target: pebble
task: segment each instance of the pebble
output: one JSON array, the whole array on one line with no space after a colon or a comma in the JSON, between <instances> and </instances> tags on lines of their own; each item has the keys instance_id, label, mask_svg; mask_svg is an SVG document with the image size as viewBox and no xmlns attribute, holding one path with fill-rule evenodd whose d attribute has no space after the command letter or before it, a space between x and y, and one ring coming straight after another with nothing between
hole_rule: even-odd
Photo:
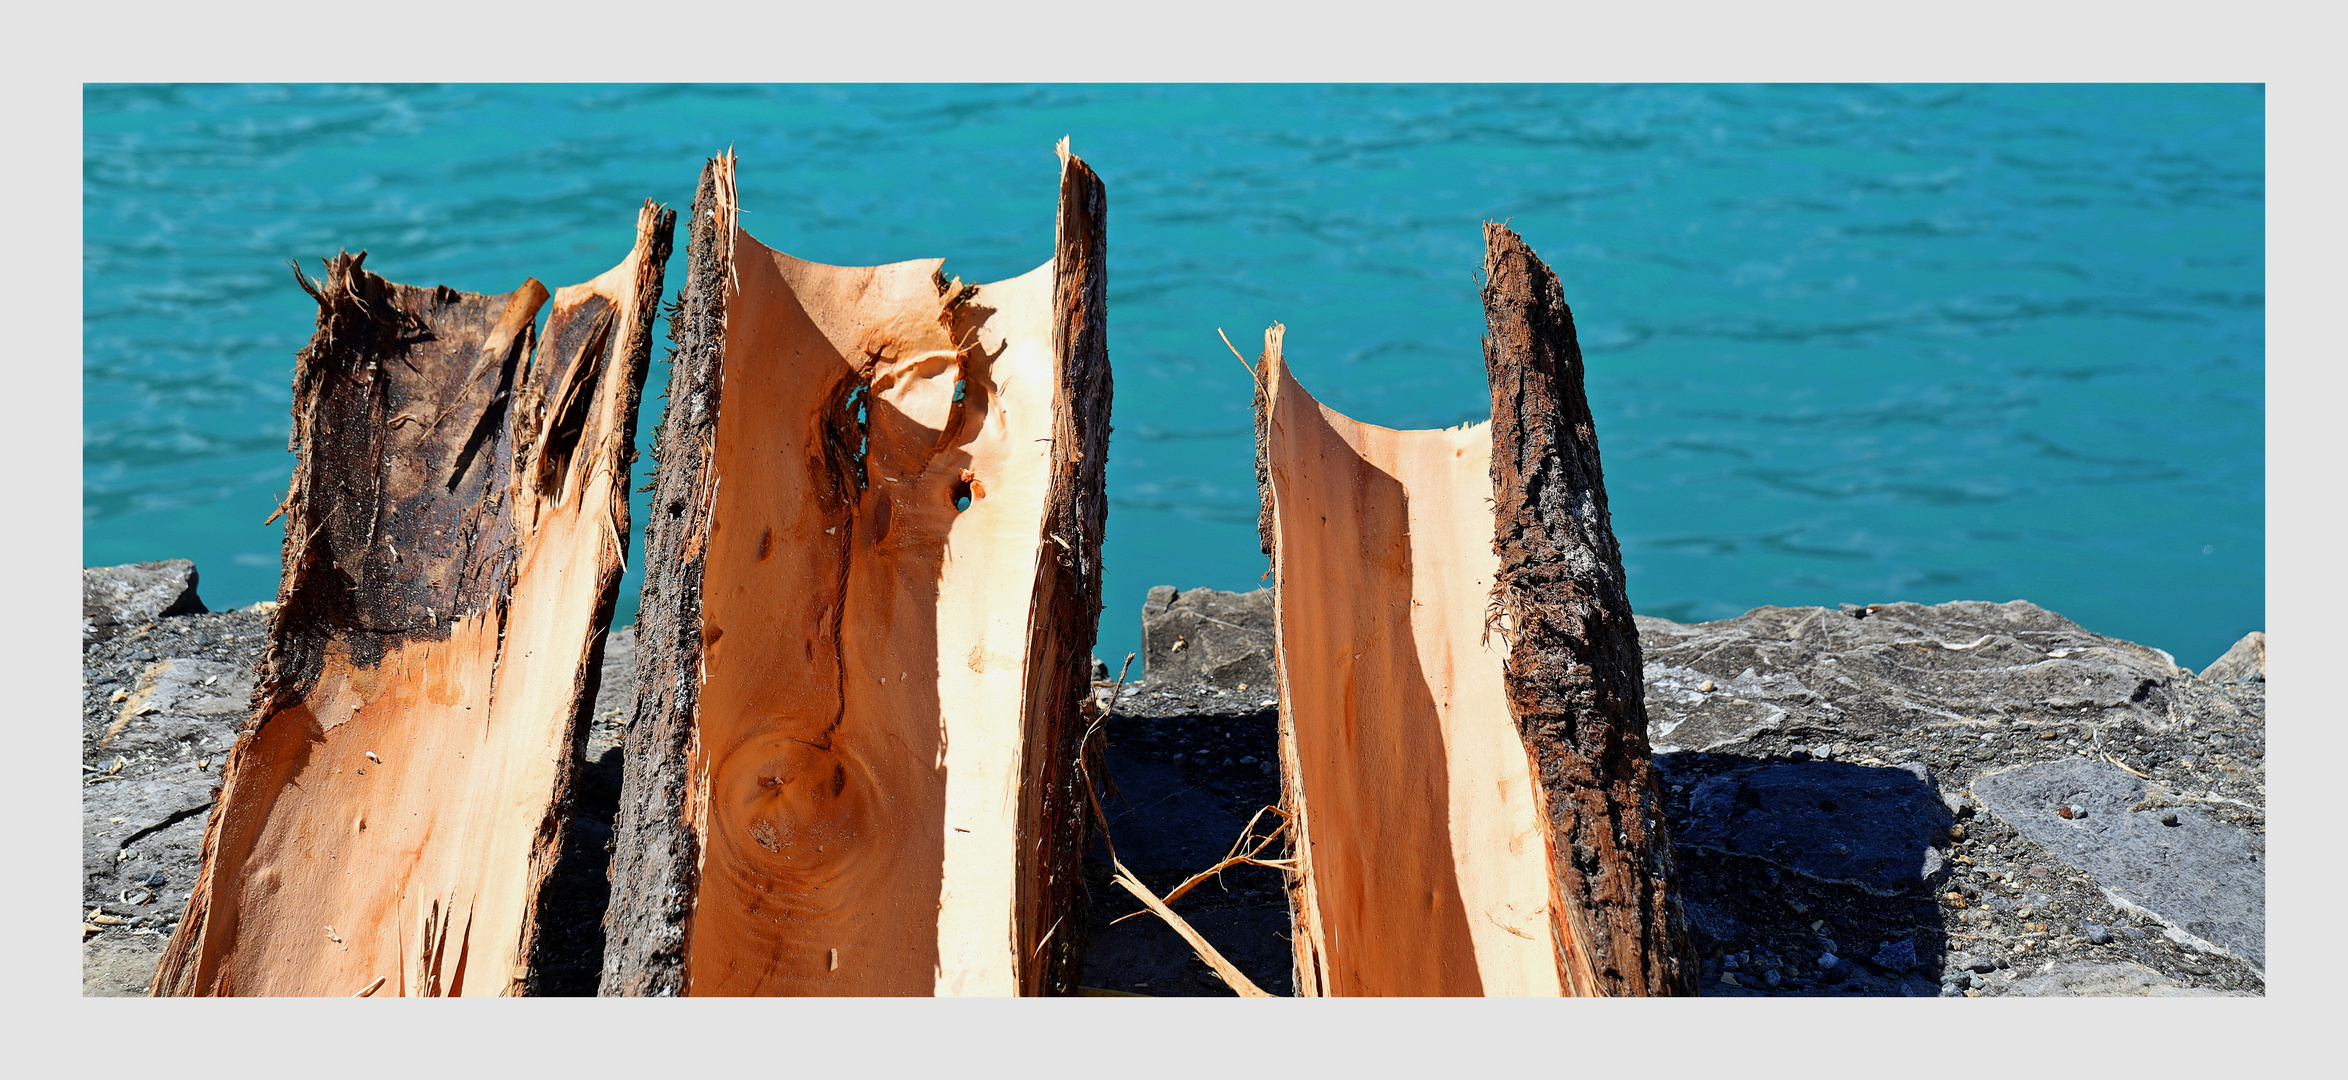
<instances>
[{"instance_id":1,"label":"pebble","mask_svg":"<svg viewBox=\"0 0 2348 1080\"><path fill-rule=\"evenodd\" d=\"M2087 939L2091 944L2100 945L2108 944L2114 939L2111 930L2103 925L2091 922L2084 924L2083 928Z\"/></svg>"},{"instance_id":2,"label":"pebble","mask_svg":"<svg viewBox=\"0 0 2348 1080\"><path fill-rule=\"evenodd\" d=\"M167 884L168 880L166 876L160 873L153 873L145 878L144 884L150 887L161 887Z\"/></svg>"},{"instance_id":3,"label":"pebble","mask_svg":"<svg viewBox=\"0 0 2348 1080\"><path fill-rule=\"evenodd\" d=\"M1709 693L1715 691L1715 685L1712 680L1706 679L1701 682L1698 688L1700 692Z\"/></svg>"},{"instance_id":4,"label":"pebble","mask_svg":"<svg viewBox=\"0 0 2348 1080\"><path fill-rule=\"evenodd\" d=\"M1918 958L1913 939L1904 938L1881 945L1871 957L1875 964L1896 973L1905 973L1918 965Z\"/></svg>"},{"instance_id":5,"label":"pebble","mask_svg":"<svg viewBox=\"0 0 2348 1080\"><path fill-rule=\"evenodd\" d=\"M1981 974L1986 974L1995 971L1997 966L1995 959L1984 957L1977 957L1970 960L1962 966L1973 972Z\"/></svg>"},{"instance_id":6,"label":"pebble","mask_svg":"<svg viewBox=\"0 0 2348 1080\"><path fill-rule=\"evenodd\" d=\"M1775 988L1781 984L1783 977L1779 970L1772 968L1763 972L1763 981L1768 987Z\"/></svg>"},{"instance_id":7,"label":"pebble","mask_svg":"<svg viewBox=\"0 0 2348 1080\"><path fill-rule=\"evenodd\" d=\"M1840 958L1830 951L1820 954L1817 965L1822 969L1832 969L1840 963Z\"/></svg>"}]
</instances>

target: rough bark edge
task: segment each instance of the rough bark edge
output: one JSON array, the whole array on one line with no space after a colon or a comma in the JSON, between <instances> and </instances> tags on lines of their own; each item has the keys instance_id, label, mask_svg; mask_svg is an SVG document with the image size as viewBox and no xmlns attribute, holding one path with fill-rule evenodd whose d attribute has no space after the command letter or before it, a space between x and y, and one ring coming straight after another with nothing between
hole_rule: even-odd
<instances>
[{"instance_id":1,"label":"rough bark edge","mask_svg":"<svg viewBox=\"0 0 2348 1080\"><path fill-rule=\"evenodd\" d=\"M324 279L313 282L294 264L295 281L319 304L313 336L296 355L288 447L298 458L281 511L286 519L278 594L245 720L221 768L199 853L199 871L183 916L169 939L147 991L150 996L233 995L236 989L225 975L203 986L201 972L211 913L211 884L225 825L241 816L233 796L246 759L263 725L306 695L320 675L337 622L353 622L355 607L330 542L319 543L337 503L327 493L338 480L314 433L334 422L328 404L336 383L375 357L392 355L406 335L426 329L425 321L402 304L428 297L445 302L463 296L444 286L430 289L395 284L363 268L366 251L326 258ZM518 549L476 561L469 548L457 557L460 579L450 617L494 606L502 623ZM535 346L535 313L550 296L541 283L529 278L511 297L530 312L505 350L503 381L519 378L519 363ZM487 531L510 530L512 493L504 482L487 484L481 501L467 513ZM446 624L400 630L356 631L379 656L384 639L444 638ZM512 410L507 408L493 437L500 445L482 447L494 463L511 447ZM386 383L375 379L373 421L377 431L389 427L382 399ZM374 583L386 592L398 583Z\"/></svg>"},{"instance_id":2,"label":"rough bark edge","mask_svg":"<svg viewBox=\"0 0 2348 1080\"><path fill-rule=\"evenodd\" d=\"M1313 885L1309 870L1310 822L1302 791L1285 653L1279 633L1280 582L1275 581L1275 623L1274 664L1280 695L1277 735L1281 766L1280 807L1288 826L1283 833L1282 857L1292 864L1284 876L1283 897L1289 912L1292 976L1295 997L1326 997L1309 892ZM1276 505L1269 464L1269 442L1275 381L1284 370L1283 348L1285 325L1276 322L1266 329L1264 347L1252 371L1255 436L1255 470L1260 506L1258 527L1260 548L1278 569Z\"/></svg>"},{"instance_id":3,"label":"rough bark edge","mask_svg":"<svg viewBox=\"0 0 2348 1080\"><path fill-rule=\"evenodd\" d=\"M685 946L698 885L700 839L684 812L694 745L701 663L701 604L705 555L716 489L712 468L724 364L726 282L731 271L736 210L733 198L734 156L711 158L701 177L692 209L686 281L670 322L671 368L666 407L653 449L655 466L638 624L638 668L631 721L624 740L622 788L609 873L610 898L605 921L606 946L600 996L680 996L688 986Z\"/></svg>"},{"instance_id":4,"label":"rough bark edge","mask_svg":"<svg viewBox=\"0 0 2348 1080\"><path fill-rule=\"evenodd\" d=\"M1022 726L1028 737L1023 758L1018 860L1019 908L1013 923L1022 995L1075 995L1084 954L1086 897L1081 864L1088 834L1087 799L1078 763L1087 729L1094 718L1089 671L1102 601L1101 549L1107 511L1105 468L1110 430L1112 379L1106 344L1106 197L1100 178L1061 141L1062 170L1055 237L1052 344L1055 368L1050 476L1037 577L1031 599Z\"/></svg>"},{"instance_id":5,"label":"rough bark edge","mask_svg":"<svg viewBox=\"0 0 2348 1080\"><path fill-rule=\"evenodd\" d=\"M574 679L571 714L565 718L564 751L568 764L558 771L554 797L540 826L530 872L530 909L519 954L527 960L526 973L509 992L532 997L541 993L542 937L536 912L543 910L576 811L578 778L583 769L590 714L599 690L604 651L626 566L630 536L630 481L643 384L649 367L653 325L658 315L666 264L672 252L676 213L648 199L639 215L634 253L638 256L632 290L632 328L628 339L618 344L604 378L620 380L616 390L605 387L601 392L619 394L620 414L598 449L606 455L618 489L614 494L611 525L617 542L616 560L600 565L594 586L596 596L585 663ZM582 469L582 475L592 475L592 465Z\"/></svg>"},{"instance_id":6,"label":"rough bark edge","mask_svg":"<svg viewBox=\"0 0 2348 1080\"><path fill-rule=\"evenodd\" d=\"M1562 982L1576 997L1694 994L1697 965L1674 888L1674 861L1646 731L1641 652L1609 512L1578 342L1558 280L1514 231L1487 222L1485 361L1492 395L1495 547L1502 565L1494 589L1509 650L1504 675L1510 707L1534 768L1537 806L1546 821L1553 893L1551 914Z\"/></svg>"}]
</instances>

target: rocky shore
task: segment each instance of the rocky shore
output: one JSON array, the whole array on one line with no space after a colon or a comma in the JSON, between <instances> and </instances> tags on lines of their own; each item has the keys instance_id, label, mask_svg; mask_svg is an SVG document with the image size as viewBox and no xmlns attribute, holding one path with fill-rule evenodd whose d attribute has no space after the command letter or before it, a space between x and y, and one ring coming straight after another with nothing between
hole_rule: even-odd
<instances>
[{"instance_id":1,"label":"rocky shore","mask_svg":"<svg viewBox=\"0 0 2348 1080\"><path fill-rule=\"evenodd\" d=\"M1706 996L2150 996L2263 994L2264 954L2264 636L2253 633L2198 674L2159 650L2093 633L2028 602L1757 609L1734 619L1691 625L1639 617L1650 731L1665 790L1686 915L1703 962ZM1221 857L1255 808L1275 799L1270 595L1153 589L1143 615L1149 677L1125 688L1110 722L1111 771L1127 789L1109 810L1121 858L1161 891ZM1111 923L1138 906L1107 890L1098 865L1088 985L1154 995L1229 993L1168 929L1148 918ZM1287 916L1274 870L1242 866L1176 905L1250 977L1275 994L1288 990Z\"/></svg>"},{"instance_id":2,"label":"rocky shore","mask_svg":"<svg viewBox=\"0 0 2348 1080\"><path fill-rule=\"evenodd\" d=\"M2254 995L2264 993L2264 639L2252 636L2198 674L2157 650L2095 634L2031 603L1960 603L1757 609L1735 619L1691 625L1640 617L1652 741L1663 774L1687 917L1704 962L1703 993L1730 996ZM245 717L270 605L208 613L195 596L195 568L184 561L85 571L83 760L85 994L141 994L186 899L221 762ZM1153 590L1143 613L1147 676L1116 693L1106 665L1095 667L1100 695L1118 701L1109 722L1107 813L1118 857L1160 893L1223 856L1258 809L1278 799L1269 593ZM591 995L601 965L605 865L618 789L618 740L635 662L632 629L609 639L573 826L537 959L550 992ZM1105 847L1095 842L1085 986L1161 997L1230 993L1171 931L1108 883ZM1240 866L1185 896L1175 907L1266 991L1289 993L1288 916L1275 870Z\"/></svg>"}]
</instances>

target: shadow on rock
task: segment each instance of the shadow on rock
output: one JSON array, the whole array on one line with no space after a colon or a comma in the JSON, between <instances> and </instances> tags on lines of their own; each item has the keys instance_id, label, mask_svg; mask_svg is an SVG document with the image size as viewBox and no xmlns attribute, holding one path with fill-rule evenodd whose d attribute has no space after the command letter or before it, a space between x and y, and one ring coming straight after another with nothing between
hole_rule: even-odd
<instances>
[{"instance_id":1,"label":"shadow on rock","mask_svg":"<svg viewBox=\"0 0 2348 1080\"><path fill-rule=\"evenodd\" d=\"M1883 996L1935 996L1941 991L1934 978L1949 944L1932 890L1947 877L1937 845L1944 845L1956 820L1922 769L1688 753L1658 755L1680 872L1684 908L1703 964L1702 992L1707 996L1761 994Z\"/></svg>"},{"instance_id":2,"label":"shadow on rock","mask_svg":"<svg viewBox=\"0 0 2348 1080\"><path fill-rule=\"evenodd\" d=\"M621 782L623 756L615 750L585 760L576 776L576 803L562 854L550 875L542 903L540 928L532 962L535 996L595 996L598 990L604 951L603 921L609 898L608 866Z\"/></svg>"},{"instance_id":3,"label":"shadow on rock","mask_svg":"<svg viewBox=\"0 0 2348 1080\"><path fill-rule=\"evenodd\" d=\"M1220 861L1258 807L1277 801L1277 780L1262 766L1274 757L1272 717L1268 713L1239 717L1116 718L1106 763L1117 793L1103 799L1118 857L1145 885L1162 896L1187 877ZM1141 904L1112 882L1107 853L1096 831L1084 869L1090 896L1087 919L1088 942L1082 984L1098 989L1155 996L1230 996L1234 994L1169 926L1142 910ZM1293 992L1290 922L1281 871L1245 865L1230 868L1177 901L1173 907L1261 989L1281 997Z\"/></svg>"}]
</instances>

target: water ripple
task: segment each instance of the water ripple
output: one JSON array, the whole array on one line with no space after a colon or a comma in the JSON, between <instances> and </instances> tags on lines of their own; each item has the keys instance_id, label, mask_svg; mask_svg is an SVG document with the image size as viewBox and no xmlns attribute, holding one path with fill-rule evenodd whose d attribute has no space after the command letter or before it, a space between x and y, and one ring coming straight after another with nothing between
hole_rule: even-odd
<instances>
[{"instance_id":1,"label":"water ripple","mask_svg":"<svg viewBox=\"0 0 2348 1080\"><path fill-rule=\"evenodd\" d=\"M642 199L688 204L702 160L732 144L741 155L745 224L793 255L850 265L941 255L968 281L1025 273L1052 248L1052 141L1068 134L1109 186L1111 356L1118 368L1103 655L1134 646L1130 612L1150 584L1252 588L1260 581L1248 379L1213 334L1221 326L1252 360L1264 325L1287 323L1290 364L1322 400L1375 424L1440 427L1486 415L1478 287L1482 220L1509 220L1556 269L1577 322L1634 603L1671 618L1720 617L1763 603L2030 597L2084 623L2204 662L2263 618L2264 97L2258 86L90 86L84 92L84 554L91 563L186 555L202 564L208 602L245 603L274 594L278 531L257 526L285 485L288 379L315 312L284 266L349 248L395 280L501 293L529 274L553 284L586 279L620 258ZM648 443L667 367L655 362L642 431Z\"/></svg>"}]
</instances>

